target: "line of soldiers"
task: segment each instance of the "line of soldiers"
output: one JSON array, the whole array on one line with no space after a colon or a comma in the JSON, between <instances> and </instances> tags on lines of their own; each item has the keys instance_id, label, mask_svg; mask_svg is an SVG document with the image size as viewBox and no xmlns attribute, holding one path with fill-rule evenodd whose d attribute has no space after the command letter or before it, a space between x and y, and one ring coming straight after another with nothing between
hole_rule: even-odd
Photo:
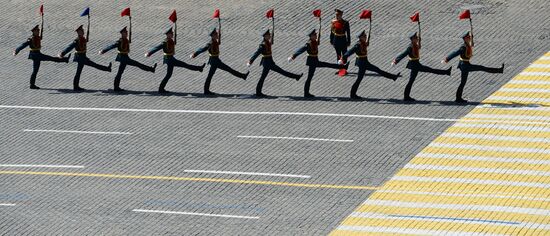
<instances>
[{"instance_id":1,"label":"line of soldiers","mask_svg":"<svg viewBox=\"0 0 550 236\"><path fill-rule=\"evenodd\" d=\"M358 68L357 78L351 89L350 95L351 99L362 99L356 94L367 70L374 72L386 78L396 81L401 75L389 73L370 63L368 59L368 48L370 40L370 33L363 31L358 34L358 40L354 46L348 50L351 43L350 29L349 22L342 18L343 14L341 10L335 9L336 18L331 21L331 28L330 41L336 52L338 63L329 63L318 60L321 33L314 30L308 33L308 39L305 45L296 50L294 54L288 58L289 63L305 52L307 56L306 64L309 68L304 88L304 97L311 98L315 96L309 92L313 77L317 68L347 69L349 65L348 59L355 53L356 59L355 64ZM33 61L33 70L30 80L30 89L40 89L35 85L36 77L42 61L64 62L68 64L71 51L75 50L74 60L77 64L77 68L73 83L73 90L78 91L84 90L79 86L80 77L84 66L89 66L102 71L112 72L112 63L106 66L100 65L89 59L86 55L89 38L89 28L86 33L82 25L76 29L77 37L71 44L56 57L49 56L41 53L41 41L43 37L43 30L37 25L32 30L32 36L24 43L15 49L13 54L16 55L26 47L30 47L29 59ZM446 63L458 56L460 60L458 67L461 71L461 82L456 93L456 102L461 103L468 102L461 97L470 72L481 71L492 73L503 73L504 64L499 68L492 68L473 64L469 62L473 54L473 35L468 31L462 36L464 43L456 50L443 59L442 63ZM409 36L411 42L407 49L393 60L392 65L396 65L407 56L409 60L406 68L410 69L410 77L404 92L404 101L415 101L410 95L413 84L419 72L431 73L441 75L451 75L451 68L444 70L436 69L420 64L421 37L420 32L415 32ZM210 33L210 39L205 46L197 50L189 56L193 58L207 51L209 55L208 63L210 67L204 86L204 95L215 95L210 89L211 81L217 69L221 69L239 78L246 80L250 72L242 73L231 68L220 59L221 27L213 29ZM257 50L248 61L248 67L261 55L261 63L263 70L256 88L256 97L266 97L262 92L264 81L271 70L298 81L304 74L297 74L286 71L277 65L272 58L272 46L274 42L274 28L273 33L269 30L264 32L262 41ZM177 43L177 32L171 28L165 32L167 38L144 55L148 57L161 50L165 53L163 62L167 67L167 72L158 89L159 93L167 93L166 86L173 73L174 67L181 67L189 70L202 72L206 64L198 66L188 64L175 58L175 47ZM116 48L118 52L116 59L119 63L119 68L114 80L114 91L124 91L120 86L122 75L127 66L137 67L145 71L155 72L157 65L148 66L134 60L129 57L132 32L131 22L128 30L126 26L120 31L121 37L116 42L100 51L100 55Z\"/></svg>"}]
</instances>

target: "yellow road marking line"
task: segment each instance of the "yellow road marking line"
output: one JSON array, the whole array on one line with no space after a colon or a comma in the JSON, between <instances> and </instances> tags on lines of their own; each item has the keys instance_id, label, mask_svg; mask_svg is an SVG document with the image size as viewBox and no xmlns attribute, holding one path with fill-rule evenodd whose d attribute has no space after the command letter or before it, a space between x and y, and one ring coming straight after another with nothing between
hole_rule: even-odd
<instances>
[{"instance_id":1,"label":"yellow road marking line","mask_svg":"<svg viewBox=\"0 0 550 236\"><path fill-rule=\"evenodd\" d=\"M117 179L135 179L158 180L183 181L196 182L210 182L227 183L240 184L263 185L293 187L314 188L337 189L364 190L375 190L379 187L367 186L339 185L327 184L309 184L299 183L283 182L267 181L245 180L234 179L212 178L179 177L171 176L150 176L134 175L112 174L86 173L58 172L42 172L20 171L0 171L0 175L28 175L51 176L80 177L112 178Z\"/></svg>"}]
</instances>

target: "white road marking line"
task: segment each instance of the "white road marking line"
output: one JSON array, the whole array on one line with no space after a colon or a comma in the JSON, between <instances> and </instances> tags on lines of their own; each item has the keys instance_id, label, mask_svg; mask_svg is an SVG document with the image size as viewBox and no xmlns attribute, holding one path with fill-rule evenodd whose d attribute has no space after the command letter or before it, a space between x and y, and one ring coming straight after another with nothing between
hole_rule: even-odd
<instances>
[{"instance_id":1,"label":"white road marking line","mask_svg":"<svg viewBox=\"0 0 550 236\"><path fill-rule=\"evenodd\" d=\"M89 134L105 134L124 135L130 135L134 133L124 132L104 132L86 131L82 131L64 130L37 130L25 129L22 131L27 132L43 132L62 133L70 133Z\"/></svg>"},{"instance_id":2,"label":"white road marking line","mask_svg":"<svg viewBox=\"0 0 550 236\"><path fill-rule=\"evenodd\" d=\"M536 138L519 136L501 135L494 135L480 134L460 133L448 132L448 131L440 135L440 137L465 138L477 139L490 140L508 141L527 142L533 142L550 143L550 138Z\"/></svg>"},{"instance_id":3,"label":"white road marking line","mask_svg":"<svg viewBox=\"0 0 550 236\"><path fill-rule=\"evenodd\" d=\"M550 60L550 56L543 56L538 59L539 60Z\"/></svg>"},{"instance_id":4,"label":"white road marking line","mask_svg":"<svg viewBox=\"0 0 550 236\"><path fill-rule=\"evenodd\" d=\"M539 176L543 176L547 177L550 176L550 172L546 171L529 170L517 169L491 168L472 167L454 166L439 165L419 164L410 164L410 163L406 165L405 164L404 169L428 170L447 171L467 172L490 173L495 173L503 175L508 175L506 174L515 175L524 175Z\"/></svg>"},{"instance_id":5,"label":"white road marking line","mask_svg":"<svg viewBox=\"0 0 550 236\"><path fill-rule=\"evenodd\" d=\"M403 201L383 200L369 200L364 201L363 205L379 206L402 207L406 208L429 209L446 209L450 210L471 211L482 211L499 212L516 213L532 215L538 215L547 216L550 214L550 210L543 209L537 208L529 208L515 207L492 205L459 204L449 204L426 202L407 202Z\"/></svg>"},{"instance_id":6,"label":"white road marking line","mask_svg":"<svg viewBox=\"0 0 550 236\"><path fill-rule=\"evenodd\" d=\"M550 89L541 89L543 88L538 89L522 88L501 88L497 91L500 92L525 92L532 93L530 92L537 93L550 93Z\"/></svg>"},{"instance_id":7,"label":"white road marking line","mask_svg":"<svg viewBox=\"0 0 550 236\"><path fill-rule=\"evenodd\" d=\"M199 213L189 212L185 212L167 211L153 210L137 209L132 210L135 212L150 213L170 214L184 215L203 216L216 217L229 218L248 219L258 219L261 217L242 216L236 215L232 215L212 214Z\"/></svg>"},{"instance_id":8,"label":"white road marking line","mask_svg":"<svg viewBox=\"0 0 550 236\"><path fill-rule=\"evenodd\" d=\"M518 75L527 76L550 76L550 72L524 72L526 71L522 72Z\"/></svg>"},{"instance_id":9,"label":"white road marking line","mask_svg":"<svg viewBox=\"0 0 550 236\"><path fill-rule=\"evenodd\" d=\"M463 155L454 154L432 153L422 152L418 154L417 153L416 157L425 158L451 159L459 160L480 161L494 162L513 163L519 163L537 165L550 165L550 160L541 160L521 158L512 158L490 157L481 156Z\"/></svg>"},{"instance_id":10,"label":"white road marking line","mask_svg":"<svg viewBox=\"0 0 550 236\"><path fill-rule=\"evenodd\" d=\"M550 68L550 64L539 64L535 63L533 64L532 64L528 67L533 68Z\"/></svg>"},{"instance_id":11,"label":"white road marking line","mask_svg":"<svg viewBox=\"0 0 550 236\"><path fill-rule=\"evenodd\" d=\"M482 114L472 113L467 115L463 118L468 118L489 119L497 119L518 120L526 120L545 121L550 121L550 116L539 116L519 115L510 115L490 114Z\"/></svg>"},{"instance_id":12,"label":"white road marking line","mask_svg":"<svg viewBox=\"0 0 550 236\"><path fill-rule=\"evenodd\" d=\"M468 123L458 122L460 123L455 123L452 127L476 128L495 129L499 129L517 131L521 131L540 132L550 132L550 128L534 126L520 126L501 124L484 124Z\"/></svg>"},{"instance_id":13,"label":"white road marking line","mask_svg":"<svg viewBox=\"0 0 550 236\"><path fill-rule=\"evenodd\" d=\"M501 146L479 145L468 144L452 143L447 143L433 142L427 147L437 147L457 149L467 149L487 151L504 152L508 152L531 153L537 153L550 154L550 148L533 148L507 147Z\"/></svg>"},{"instance_id":14,"label":"white road marking line","mask_svg":"<svg viewBox=\"0 0 550 236\"><path fill-rule=\"evenodd\" d=\"M464 236L503 236L507 234L495 234L481 233L462 231L457 231L435 230L429 230L410 228L386 227L362 226L356 226L340 225L336 230L351 231L367 232L374 233L391 233L395 234L418 235L432 235L437 236L441 235Z\"/></svg>"},{"instance_id":15,"label":"white road marking line","mask_svg":"<svg viewBox=\"0 0 550 236\"><path fill-rule=\"evenodd\" d=\"M127 112L138 112L161 113L175 113L198 114L215 114L238 115L279 115L302 116L315 116L336 117L359 118L387 119L406 120L426 121L447 122L455 122L459 119L432 118L416 117L385 116L371 115L349 114L321 113L288 112L257 112L235 111L219 111L197 110L172 110L150 109L136 109L114 108L94 108L72 107L50 107L28 106L22 106L0 105L0 108L7 109L27 109L50 110L79 111L104 111Z\"/></svg>"},{"instance_id":16,"label":"white road marking line","mask_svg":"<svg viewBox=\"0 0 550 236\"><path fill-rule=\"evenodd\" d=\"M512 80L507 83L508 84L520 84L537 85L550 85L550 81L538 80Z\"/></svg>"},{"instance_id":17,"label":"white road marking line","mask_svg":"<svg viewBox=\"0 0 550 236\"><path fill-rule=\"evenodd\" d=\"M247 138L266 139L277 139L296 140L301 140L318 141L337 142L352 142L355 140L351 140L331 139L327 139L313 138L309 138L289 137L284 137L266 136L236 136L239 138Z\"/></svg>"},{"instance_id":18,"label":"white road marking line","mask_svg":"<svg viewBox=\"0 0 550 236\"><path fill-rule=\"evenodd\" d=\"M538 196L523 195L519 196L507 195L500 195L492 193L490 194L460 194L456 193L438 192L413 191L393 190L386 190L383 189L375 191L377 192L393 193L408 194L422 195L437 196L444 196L461 197L484 198L493 199L491 198L514 199L526 200L539 201L550 202L550 198L542 198Z\"/></svg>"},{"instance_id":19,"label":"white road marking line","mask_svg":"<svg viewBox=\"0 0 550 236\"><path fill-rule=\"evenodd\" d=\"M0 167L4 167L21 168L76 168L81 169L86 167L84 166L64 165L29 165L11 164L0 164Z\"/></svg>"},{"instance_id":20,"label":"white road marking line","mask_svg":"<svg viewBox=\"0 0 550 236\"><path fill-rule=\"evenodd\" d=\"M510 181L496 180L480 179L458 178L434 177L429 177L407 176L395 176L389 181L402 181L423 182L446 183L474 184L492 185L511 186L529 187L538 188L546 188L544 189L550 188L550 184L535 182Z\"/></svg>"},{"instance_id":21,"label":"white road marking line","mask_svg":"<svg viewBox=\"0 0 550 236\"><path fill-rule=\"evenodd\" d=\"M16 204L6 204L0 203L0 206L16 206Z\"/></svg>"},{"instance_id":22,"label":"white road marking line","mask_svg":"<svg viewBox=\"0 0 550 236\"><path fill-rule=\"evenodd\" d=\"M502 96L491 96L486 99L487 100L496 100L501 101L520 102L529 102L533 103L538 102L550 103L550 99L538 97L522 97Z\"/></svg>"},{"instance_id":23,"label":"white road marking line","mask_svg":"<svg viewBox=\"0 0 550 236\"><path fill-rule=\"evenodd\" d=\"M284 174L268 173L248 172L239 172L225 171L205 170L184 170L184 172L193 173L200 173L221 174L226 174L243 175L264 176L282 177L301 178L311 178L311 176L305 175Z\"/></svg>"}]
</instances>

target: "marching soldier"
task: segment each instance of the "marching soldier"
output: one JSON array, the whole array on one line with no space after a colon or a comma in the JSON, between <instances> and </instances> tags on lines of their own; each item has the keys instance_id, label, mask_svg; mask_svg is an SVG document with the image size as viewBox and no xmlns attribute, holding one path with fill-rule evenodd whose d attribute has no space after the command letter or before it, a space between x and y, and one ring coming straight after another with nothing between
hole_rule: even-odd
<instances>
[{"instance_id":1,"label":"marching soldier","mask_svg":"<svg viewBox=\"0 0 550 236\"><path fill-rule=\"evenodd\" d=\"M404 101L416 101L410 95L411 90L414 82L419 72L424 72L436 74L441 75L451 75L451 67L446 70L435 69L425 66L420 63L420 59L421 39L420 34L416 32L409 36L411 43L405 51L399 55L393 60L392 65L396 65L404 58L408 55L409 61L407 64L406 68L410 69L410 76L408 84L406 86L404 93Z\"/></svg>"},{"instance_id":2,"label":"marching soldier","mask_svg":"<svg viewBox=\"0 0 550 236\"><path fill-rule=\"evenodd\" d=\"M259 55L262 55L262 59L260 64L263 66L262 74L256 88L256 96L261 97L265 97L266 95L262 93L262 89L264 81L270 71L274 71L284 76L295 79L297 82L304 74L296 74L286 71L277 65L275 63L272 57L272 49L274 34L272 35L268 29L263 35L263 40L258 49L253 55L247 64L249 67Z\"/></svg>"},{"instance_id":3,"label":"marching soldier","mask_svg":"<svg viewBox=\"0 0 550 236\"><path fill-rule=\"evenodd\" d=\"M336 18L331 21L331 28L330 41L331 45L335 48L337 59L338 60L344 55L351 43L351 39L350 28L349 22L342 18L344 12L339 9L335 9Z\"/></svg>"},{"instance_id":4,"label":"marching soldier","mask_svg":"<svg viewBox=\"0 0 550 236\"><path fill-rule=\"evenodd\" d=\"M458 56L460 60L458 66L461 72L461 82L457 90L456 95L456 103L465 103L468 101L462 98L463 90L466 84L468 77L469 72L480 71L491 73L503 73L504 67L504 62L500 68L494 68L471 64L470 60L473 55L473 46L474 48L473 36L470 32L466 32L462 37L464 42L464 44L457 50L453 52L443 59L442 63L447 63L454 58Z\"/></svg>"},{"instance_id":5,"label":"marching soldier","mask_svg":"<svg viewBox=\"0 0 550 236\"><path fill-rule=\"evenodd\" d=\"M227 65L220 60L219 56L220 52L219 50L219 46L221 43L221 30L219 33L215 27L210 34L211 40L203 47L198 49L189 57L194 58L207 50L209 54L209 59L208 64L210 65L210 69L204 85L204 95L215 95L215 93L211 92L210 89L211 80L217 69L220 69L228 72L235 76L244 80L249 76L249 72L245 73L238 72Z\"/></svg>"},{"instance_id":6,"label":"marching soldier","mask_svg":"<svg viewBox=\"0 0 550 236\"><path fill-rule=\"evenodd\" d=\"M351 54L355 53L357 57L355 65L359 68L356 82L353 84L350 95L351 99L359 99L363 98L357 95L357 91L362 80L367 70L375 72L382 76L395 81L401 76L400 73L396 74L392 74L388 72L382 70L368 61L367 53L367 49L369 45L370 39L370 33L368 37L364 30L358 35L359 41L350 50L345 53L342 59L340 59L340 64L342 64L346 61Z\"/></svg>"},{"instance_id":7,"label":"marching soldier","mask_svg":"<svg viewBox=\"0 0 550 236\"><path fill-rule=\"evenodd\" d=\"M310 88L311 81L315 73L316 69L321 67L337 69L347 69L348 64L344 65L335 64L319 61L318 56L318 49L320 37L320 32L318 33L314 29L307 35L310 37L307 43L302 47L295 51L295 52L292 56L288 58L289 62L295 59L300 55L305 52L307 52L307 58L306 63L309 67L307 81L306 79L304 90L304 97L311 98L316 97L309 92Z\"/></svg>"},{"instance_id":8,"label":"marching soldier","mask_svg":"<svg viewBox=\"0 0 550 236\"><path fill-rule=\"evenodd\" d=\"M86 55L87 47L87 43L89 39L89 28L84 38L84 32L83 25L80 25L76 30L78 37L66 48L59 54L59 57L62 57L68 53L75 49L76 52L73 61L78 63L76 73L73 82L73 90L78 91L84 90L79 86L80 77L84 66L90 66L99 70L111 72L112 64L110 62L108 66L103 66L96 63L90 60Z\"/></svg>"},{"instance_id":9,"label":"marching soldier","mask_svg":"<svg viewBox=\"0 0 550 236\"><path fill-rule=\"evenodd\" d=\"M167 84L173 73L174 67L182 67L194 71L198 71L202 72L204 68L205 64L199 66L191 65L179 60L174 57L175 51L175 46L177 43L177 33L174 32L172 28L165 32L167 38L163 42L149 51L145 56L149 57L162 49L164 53L163 63L167 65L167 70L166 75L162 81L159 87L159 93L167 93L165 87Z\"/></svg>"},{"instance_id":10,"label":"marching soldier","mask_svg":"<svg viewBox=\"0 0 550 236\"><path fill-rule=\"evenodd\" d=\"M154 73L157 65L156 63L151 67L138 62L130 58L129 56L131 40L131 24L129 33L126 26L120 32L121 38L113 44L107 47L100 51L100 55L105 53L117 47L118 53L116 61L120 62L119 68L116 76L114 82L114 91L125 91L120 88L120 84L122 75L127 66L132 66L140 68L141 70L148 71Z\"/></svg>"},{"instance_id":11,"label":"marching soldier","mask_svg":"<svg viewBox=\"0 0 550 236\"><path fill-rule=\"evenodd\" d=\"M28 58L33 61L33 71L30 80L30 89L41 89L35 85L37 74L39 70L41 62L44 61L63 62L68 63L70 56L61 58L54 57L47 55L41 53L41 41L43 38L43 31L41 31L39 25L37 25L31 30L32 36L28 38L26 42L22 44L14 50L13 55L15 56L22 50L28 46L30 50Z\"/></svg>"}]
</instances>

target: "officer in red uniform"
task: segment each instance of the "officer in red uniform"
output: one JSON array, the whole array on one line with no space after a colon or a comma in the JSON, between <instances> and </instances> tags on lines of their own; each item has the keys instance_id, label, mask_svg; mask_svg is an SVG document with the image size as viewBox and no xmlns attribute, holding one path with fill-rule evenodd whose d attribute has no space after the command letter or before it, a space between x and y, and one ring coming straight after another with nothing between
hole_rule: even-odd
<instances>
[{"instance_id":1,"label":"officer in red uniform","mask_svg":"<svg viewBox=\"0 0 550 236\"><path fill-rule=\"evenodd\" d=\"M69 62L70 54L68 57L60 58L54 57L47 55L41 53L41 41L43 38L43 30L41 33L39 26L37 25L31 30L32 36L28 38L26 42L22 44L14 50L13 55L15 56L22 50L27 47L31 48L30 49L28 59L33 60L33 71L30 80L30 89L41 89L35 85L37 74L39 70L41 62L42 61L64 62L67 63Z\"/></svg>"},{"instance_id":2,"label":"officer in red uniform","mask_svg":"<svg viewBox=\"0 0 550 236\"><path fill-rule=\"evenodd\" d=\"M208 51L209 55L209 59L208 64L210 65L210 69L204 85L204 95L214 95L216 94L210 91L210 86L212 78L218 68L228 72L235 76L244 80L249 76L249 72L245 73L238 72L227 65L220 60L219 56L220 52L219 50L219 46L221 43L221 33L215 27L210 34L211 40L203 47L198 49L189 57L194 58L204 52Z\"/></svg>"},{"instance_id":3,"label":"officer in red uniform","mask_svg":"<svg viewBox=\"0 0 550 236\"><path fill-rule=\"evenodd\" d=\"M272 57L272 50L273 40L274 34L273 37L268 29L263 35L263 39L261 44L259 45L258 49L252 56L247 63L249 67L259 55L262 55L262 59L260 64L263 66L262 74L256 88L256 97L265 97L266 95L262 93L262 89L265 79L270 71L274 71L282 75L296 80L297 82L304 74L296 74L286 71L277 65L275 63Z\"/></svg>"},{"instance_id":4,"label":"officer in red uniform","mask_svg":"<svg viewBox=\"0 0 550 236\"><path fill-rule=\"evenodd\" d=\"M408 84L406 86L404 93L404 101L410 101L408 102L416 101L410 95L411 90L414 82L419 72L424 72L436 74L441 75L446 75L450 76L452 67L445 70L434 69L430 67L422 65L420 61L421 37L416 32L409 36L411 42L407 49L393 60L392 65L396 65L404 58L408 56L409 60L407 64L406 68L410 69L410 76Z\"/></svg>"},{"instance_id":5,"label":"officer in red uniform","mask_svg":"<svg viewBox=\"0 0 550 236\"><path fill-rule=\"evenodd\" d=\"M194 71L198 71L202 72L204 68L205 64L199 66L191 65L179 60L174 57L175 53L175 46L177 43L177 35L172 28L165 32L167 38L163 42L152 49L144 56L149 57L162 49L164 54L163 63L167 65L167 72L159 87L159 93L167 93L165 87L167 84L173 73L174 67L182 67Z\"/></svg>"},{"instance_id":6,"label":"officer in red uniform","mask_svg":"<svg viewBox=\"0 0 550 236\"><path fill-rule=\"evenodd\" d=\"M504 67L504 62L500 68L494 68L471 64L470 61L473 55L473 46L474 48L473 35L469 32L467 32L462 36L464 43L460 48L453 52L443 59L442 63L447 63L454 58L458 56L460 60L458 66L461 71L461 82L457 90L456 95L456 103L467 103L467 100L462 98L463 90L466 84L468 77L469 72L480 71L491 73L503 73Z\"/></svg>"},{"instance_id":7,"label":"officer in red uniform","mask_svg":"<svg viewBox=\"0 0 550 236\"><path fill-rule=\"evenodd\" d=\"M131 40L131 28L130 26L129 38L128 35L128 31L125 26L120 32L121 34L121 38L113 44L107 47L100 51L100 54L103 54L117 47L118 53L116 61L120 62L119 68L116 76L114 82L114 91L125 91L120 88L120 84L122 75L127 66L132 66L140 68L141 70L148 71L154 73L157 66L156 62L153 67L151 67L138 62L130 58L129 56Z\"/></svg>"},{"instance_id":8,"label":"officer in red uniform","mask_svg":"<svg viewBox=\"0 0 550 236\"><path fill-rule=\"evenodd\" d=\"M75 76L73 82L73 90L78 91L84 90L79 86L80 77L84 66L90 66L99 70L111 72L112 62L107 66L100 65L92 61L86 56L87 48L87 43L89 39L89 28L84 38L84 30L81 24L76 30L78 37L58 55L62 57L74 49L76 51L73 62L77 62L77 68Z\"/></svg>"},{"instance_id":9,"label":"officer in red uniform","mask_svg":"<svg viewBox=\"0 0 550 236\"><path fill-rule=\"evenodd\" d=\"M349 96L353 99L361 99L363 98L357 95L357 91L362 80L367 70L377 73L382 76L395 81L400 77L400 73L396 74L396 75L382 70L368 61L367 53L367 49L369 45L370 34L368 38L364 30L358 35L359 41L350 50L346 52L340 62L342 64L347 61L348 57L355 53L357 58L356 61L356 66L359 68L356 82L353 85Z\"/></svg>"},{"instance_id":10,"label":"officer in red uniform","mask_svg":"<svg viewBox=\"0 0 550 236\"><path fill-rule=\"evenodd\" d=\"M310 93L310 85L313 77L317 68L321 67L337 69L347 69L348 64L342 65L329 63L318 60L318 55L319 51L318 49L320 37L320 33L317 33L316 30L312 30L308 35L309 39L306 44L302 47L296 50L292 56L288 58L289 62L293 60L303 53L307 51L307 58L306 63L309 67L307 80L306 80L304 88L304 97L311 98L316 97Z\"/></svg>"},{"instance_id":11,"label":"officer in red uniform","mask_svg":"<svg viewBox=\"0 0 550 236\"><path fill-rule=\"evenodd\" d=\"M351 39L350 28L349 22L343 19L343 12L339 9L335 9L336 18L331 21L331 29L330 40L331 46L332 44L335 49L338 61L342 57L347 50L351 43Z\"/></svg>"}]
</instances>

